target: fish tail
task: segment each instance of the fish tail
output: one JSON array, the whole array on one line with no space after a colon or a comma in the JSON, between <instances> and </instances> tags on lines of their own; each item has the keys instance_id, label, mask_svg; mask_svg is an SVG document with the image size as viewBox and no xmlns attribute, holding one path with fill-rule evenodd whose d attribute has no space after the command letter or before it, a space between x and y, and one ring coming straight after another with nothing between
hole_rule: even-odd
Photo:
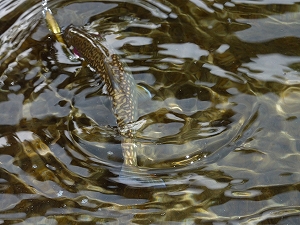
<instances>
[{"instance_id":1,"label":"fish tail","mask_svg":"<svg viewBox=\"0 0 300 225\"><path fill-rule=\"evenodd\" d=\"M166 186L163 180L155 176L152 176L149 174L144 173L139 169L137 161L137 153L138 145L133 142L133 139L129 138L124 138L123 142L121 143L123 151L124 162L119 176L119 182L130 186L137 187L149 187L162 188L166 187Z\"/></svg>"},{"instance_id":2,"label":"fish tail","mask_svg":"<svg viewBox=\"0 0 300 225\"><path fill-rule=\"evenodd\" d=\"M132 139L124 139L124 140L121 144L123 152L124 161L124 165L131 167L131 166L136 167L137 165L137 146L133 141Z\"/></svg>"}]
</instances>

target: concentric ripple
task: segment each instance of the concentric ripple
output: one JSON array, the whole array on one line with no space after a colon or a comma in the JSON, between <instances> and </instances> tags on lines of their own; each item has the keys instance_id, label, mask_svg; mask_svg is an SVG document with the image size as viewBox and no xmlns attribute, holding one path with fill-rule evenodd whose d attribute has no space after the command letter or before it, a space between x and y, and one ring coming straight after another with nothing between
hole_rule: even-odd
<instances>
[{"instance_id":1,"label":"concentric ripple","mask_svg":"<svg viewBox=\"0 0 300 225\"><path fill-rule=\"evenodd\" d=\"M152 176L166 185L154 187L146 183L136 186L124 181L128 177L119 175L123 162L121 142L105 85L98 74L59 43L48 29L43 18L41 1L11 1L5 0L0 2L0 224L300 224L299 204L300 158L299 118L300 44L299 3L293 0L283 1L214 1L150 0L48 1L48 5L63 30L69 25L84 26L90 32L98 35L107 42L128 66L138 84L149 97L141 94L138 112L139 118L136 125L140 126L136 140L140 173L136 177Z\"/></svg>"}]
</instances>

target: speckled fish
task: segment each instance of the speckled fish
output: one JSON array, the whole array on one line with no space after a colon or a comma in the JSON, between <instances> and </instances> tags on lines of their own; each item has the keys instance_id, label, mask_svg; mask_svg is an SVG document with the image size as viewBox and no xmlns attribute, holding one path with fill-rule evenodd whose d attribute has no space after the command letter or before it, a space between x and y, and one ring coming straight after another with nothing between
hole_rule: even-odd
<instances>
[{"instance_id":1,"label":"speckled fish","mask_svg":"<svg viewBox=\"0 0 300 225\"><path fill-rule=\"evenodd\" d=\"M111 49L106 47L100 42L98 38L89 33L82 28L75 27L71 25L63 32L63 38L67 45L72 46L76 49L87 63L99 73L106 86L108 94L112 99L114 113L116 117L118 126L121 132L125 125L133 122L137 120L137 94L135 81L131 73L125 70L122 61L121 63L118 55L114 54ZM129 137L133 137L130 129L125 135Z\"/></svg>"},{"instance_id":2,"label":"speckled fish","mask_svg":"<svg viewBox=\"0 0 300 225\"><path fill-rule=\"evenodd\" d=\"M132 166L137 166L136 157L135 145L132 140L135 134L135 130L128 128L128 125L134 122L138 119L137 110L137 93L135 80L130 72L124 70L124 65L116 54L109 48L99 41L99 38L89 33L81 27L75 27L71 25L66 28L63 34L63 38L67 45L72 46L76 49L84 60L94 69L99 73L106 86L107 91L112 100L113 106L113 111L117 121L118 128L124 139L122 143L125 165Z\"/></svg>"},{"instance_id":3,"label":"speckled fish","mask_svg":"<svg viewBox=\"0 0 300 225\"><path fill-rule=\"evenodd\" d=\"M121 182L137 186L143 186L148 185L153 186L164 186L163 180L156 179L146 176L142 177L134 172L137 170L137 146L134 140L136 131L134 122L136 122L138 118L137 94L136 83L131 73L124 69L124 64L120 61L119 56L115 54L111 47L104 45L100 38L87 32L83 27L75 27L70 24L63 33L63 41L69 46L73 46L83 59L94 69L99 73L106 86L107 91L113 103L113 112L116 118L119 132L122 136L122 147L124 160L121 177L120 175ZM48 26L60 31L56 22L51 14L47 20ZM56 34L58 32L51 31Z\"/></svg>"}]
</instances>

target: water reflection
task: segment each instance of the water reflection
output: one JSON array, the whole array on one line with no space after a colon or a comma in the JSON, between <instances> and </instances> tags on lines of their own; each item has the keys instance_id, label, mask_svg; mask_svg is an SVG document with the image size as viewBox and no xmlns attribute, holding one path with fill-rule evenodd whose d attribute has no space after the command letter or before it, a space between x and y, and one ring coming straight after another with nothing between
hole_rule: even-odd
<instances>
[{"instance_id":1,"label":"water reflection","mask_svg":"<svg viewBox=\"0 0 300 225\"><path fill-rule=\"evenodd\" d=\"M299 224L299 118L299 41L298 26L299 4L292 0L280 4L276 1L235 1L227 2L203 1L57 1L49 1L49 6L63 29L69 25L84 26L92 33L99 32L127 64L136 81L148 91L150 99L141 99L139 103L139 120L144 122L139 130L137 141L139 146L138 163L144 175L155 174L165 182L166 188L136 187L119 183L118 178L123 161L119 136L104 85L97 74L88 67L83 67L80 61L69 56L48 30L42 17L40 1L21 1L13 2L4 0L0 4L0 150L0 191L1 205L0 218L3 223L18 224L24 223L71 224L87 223L92 224L142 224L177 223L196 224L204 223L269 224Z\"/></svg>"},{"instance_id":2,"label":"water reflection","mask_svg":"<svg viewBox=\"0 0 300 225\"><path fill-rule=\"evenodd\" d=\"M245 19L237 19L237 23L238 22L249 25L251 28L241 31L235 32L238 38L245 42L265 42L276 39L287 37L295 37L299 38L299 34L295 31L300 28L300 24L297 19L300 15L299 11L295 13L285 13L283 17L283 15L276 15L261 19L256 18L251 20Z\"/></svg>"},{"instance_id":3,"label":"water reflection","mask_svg":"<svg viewBox=\"0 0 300 225\"><path fill-rule=\"evenodd\" d=\"M289 84L291 85L295 84L299 84L299 71L295 70L292 65L298 64L300 61L300 57L294 56L287 56L279 54L266 54L262 55L257 55L256 58L251 58L251 62L243 64L239 69L240 72L245 73L250 77L257 78L259 77L259 80L266 81L270 81Z\"/></svg>"}]
</instances>

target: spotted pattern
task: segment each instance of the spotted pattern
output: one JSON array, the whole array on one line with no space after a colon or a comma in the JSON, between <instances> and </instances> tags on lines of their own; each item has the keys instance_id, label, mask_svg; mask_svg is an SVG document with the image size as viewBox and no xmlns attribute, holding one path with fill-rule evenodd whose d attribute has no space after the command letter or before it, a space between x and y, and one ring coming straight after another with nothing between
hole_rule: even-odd
<instances>
[{"instance_id":1,"label":"spotted pattern","mask_svg":"<svg viewBox=\"0 0 300 225\"><path fill-rule=\"evenodd\" d=\"M90 65L93 68L99 73L102 79L106 83L108 93L112 100L113 111L116 118L119 130L124 137L122 144L125 164L136 166L136 148L133 140L135 131L131 129L127 129L127 125L137 120L137 101L136 84L132 75L132 74L124 70L124 65L110 47L104 45L97 36L90 34L83 28L70 25L64 32L63 35L64 40L68 46L73 46Z\"/></svg>"}]
</instances>

